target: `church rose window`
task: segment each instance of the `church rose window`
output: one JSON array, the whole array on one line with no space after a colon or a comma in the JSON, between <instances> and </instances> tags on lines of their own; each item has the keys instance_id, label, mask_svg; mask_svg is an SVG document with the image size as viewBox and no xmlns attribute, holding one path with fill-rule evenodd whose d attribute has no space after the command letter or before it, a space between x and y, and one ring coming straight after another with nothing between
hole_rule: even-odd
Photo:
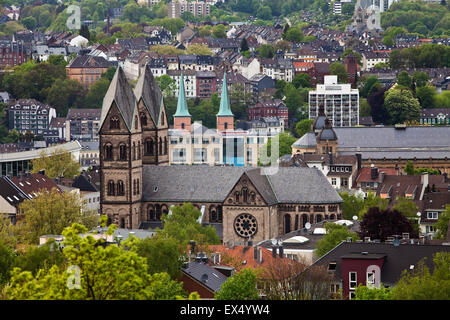
<instances>
[{"instance_id":1,"label":"church rose window","mask_svg":"<svg viewBox=\"0 0 450 320\"><path fill-rule=\"evenodd\" d=\"M236 217L234 224L235 232L240 236L246 238L250 237L256 234L257 230L257 221L255 217L250 214L245 213Z\"/></svg>"}]
</instances>

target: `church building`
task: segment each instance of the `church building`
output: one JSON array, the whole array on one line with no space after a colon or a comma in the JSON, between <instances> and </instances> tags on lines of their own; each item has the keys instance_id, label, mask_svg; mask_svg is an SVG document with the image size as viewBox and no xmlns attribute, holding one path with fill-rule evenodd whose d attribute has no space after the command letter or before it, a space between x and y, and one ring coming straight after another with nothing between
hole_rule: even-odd
<instances>
[{"instance_id":1,"label":"church building","mask_svg":"<svg viewBox=\"0 0 450 320\"><path fill-rule=\"evenodd\" d=\"M320 171L316 168L280 167L270 171L262 167L202 166L168 166L168 122L162 93L147 65L134 90L127 81L123 70L119 67L104 98L99 134L100 138L101 212L107 215L109 223L114 223L123 228L145 228L161 226L161 215L169 213L171 206L191 203L202 212L201 223L213 225L224 242L232 240L235 244L270 239L304 227L307 222L314 223L324 220L342 219L342 199ZM217 116L218 128L225 131L233 128L233 120L226 107L229 103L223 100L223 107ZM189 114L186 109L174 116L176 127L187 129Z\"/></svg>"}]
</instances>

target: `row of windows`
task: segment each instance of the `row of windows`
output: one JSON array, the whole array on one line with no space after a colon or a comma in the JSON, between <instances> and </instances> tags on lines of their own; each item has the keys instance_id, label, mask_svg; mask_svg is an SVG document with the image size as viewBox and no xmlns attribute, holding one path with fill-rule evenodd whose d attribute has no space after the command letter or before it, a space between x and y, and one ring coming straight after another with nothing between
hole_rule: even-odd
<instances>
[{"instance_id":1,"label":"row of windows","mask_svg":"<svg viewBox=\"0 0 450 320\"><path fill-rule=\"evenodd\" d=\"M116 184L113 180L109 180L107 186L107 195L110 196L124 196L125 194L124 183L122 180L118 180ZM133 195L139 195L140 193L140 180L138 179L133 179Z\"/></svg>"}]
</instances>

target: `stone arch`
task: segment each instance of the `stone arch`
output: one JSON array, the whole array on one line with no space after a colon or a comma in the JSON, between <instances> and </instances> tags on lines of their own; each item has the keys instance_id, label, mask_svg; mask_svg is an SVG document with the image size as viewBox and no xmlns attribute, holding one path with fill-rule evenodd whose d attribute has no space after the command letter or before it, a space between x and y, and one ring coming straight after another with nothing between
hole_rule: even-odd
<instances>
[{"instance_id":1,"label":"stone arch","mask_svg":"<svg viewBox=\"0 0 450 320\"><path fill-rule=\"evenodd\" d=\"M168 206L165 204L164 203L161 207L162 214L167 215L169 212Z\"/></svg>"},{"instance_id":2,"label":"stone arch","mask_svg":"<svg viewBox=\"0 0 450 320\"><path fill-rule=\"evenodd\" d=\"M318 223L322 221L323 220L323 216L321 214L317 214L316 217L316 223Z\"/></svg>"},{"instance_id":3,"label":"stone arch","mask_svg":"<svg viewBox=\"0 0 450 320\"><path fill-rule=\"evenodd\" d=\"M335 214L331 214L329 219L332 220L336 220L336 218Z\"/></svg>"},{"instance_id":4,"label":"stone arch","mask_svg":"<svg viewBox=\"0 0 450 320\"><path fill-rule=\"evenodd\" d=\"M218 216L216 207L213 205L212 204L209 208L209 221L212 222L218 222Z\"/></svg>"},{"instance_id":5,"label":"stone arch","mask_svg":"<svg viewBox=\"0 0 450 320\"><path fill-rule=\"evenodd\" d=\"M119 160L126 161L127 159L127 148L126 144L122 143L119 146Z\"/></svg>"},{"instance_id":6,"label":"stone arch","mask_svg":"<svg viewBox=\"0 0 450 320\"><path fill-rule=\"evenodd\" d=\"M122 180L118 180L117 183L117 195L122 196L124 195L124 184Z\"/></svg>"},{"instance_id":7,"label":"stone arch","mask_svg":"<svg viewBox=\"0 0 450 320\"><path fill-rule=\"evenodd\" d=\"M108 143L104 144L104 160L113 160L113 147L111 143Z\"/></svg>"},{"instance_id":8,"label":"stone arch","mask_svg":"<svg viewBox=\"0 0 450 320\"><path fill-rule=\"evenodd\" d=\"M161 205L157 204L155 206L156 220L159 221L161 220L161 213L162 213L161 209Z\"/></svg>"},{"instance_id":9,"label":"stone arch","mask_svg":"<svg viewBox=\"0 0 450 320\"><path fill-rule=\"evenodd\" d=\"M145 145L144 147L146 156L147 155L154 156L154 142L152 138L147 138L145 141Z\"/></svg>"},{"instance_id":10,"label":"stone arch","mask_svg":"<svg viewBox=\"0 0 450 320\"><path fill-rule=\"evenodd\" d=\"M147 220L150 221L155 221L156 219L156 215L154 206L150 204L149 206L148 204L147 211Z\"/></svg>"},{"instance_id":11,"label":"stone arch","mask_svg":"<svg viewBox=\"0 0 450 320\"><path fill-rule=\"evenodd\" d=\"M306 214L302 214L301 217L302 223L301 221L302 225L302 228L304 228L306 223L308 222L308 215Z\"/></svg>"},{"instance_id":12,"label":"stone arch","mask_svg":"<svg viewBox=\"0 0 450 320\"><path fill-rule=\"evenodd\" d=\"M113 180L109 180L107 186L107 195L110 196L115 196L115 185Z\"/></svg>"},{"instance_id":13,"label":"stone arch","mask_svg":"<svg viewBox=\"0 0 450 320\"><path fill-rule=\"evenodd\" d=\"M284 217L284 234L286 234L290 232L291 232L291 218L290 214L285 214Z\"/></svg>"}]
</instances>

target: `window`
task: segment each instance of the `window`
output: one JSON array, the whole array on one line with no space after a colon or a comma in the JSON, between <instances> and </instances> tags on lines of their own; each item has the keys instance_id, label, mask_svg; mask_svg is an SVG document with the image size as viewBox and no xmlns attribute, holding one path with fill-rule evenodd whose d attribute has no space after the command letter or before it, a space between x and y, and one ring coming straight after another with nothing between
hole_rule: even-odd
<instances>
[{"instance_id":1,"label":"window","mask_svg":"<svg viewBox=\"0 0 450 320\"><path fill-rule=\"evenodd\" d=\"M105 158L103 159L108 160L113 160L113 158L112 145L110 144L106 144L104 147L105 154Z\"/></svg>"},{"instance_id":2,"label":"window","mask_svg":"<svg viewBox=\"0 0 450 320\"><path fill-rule=\"evenodd\" d=\"M335 186L336 184L336 178L332 178L331 181L332 179L332 185Z\"/></svg>"},{"instance_id":3,"label":"window","mask_svg":"<svg viewBox=\"0 0 450 320\"><path fill-rule=\"evenodd\" d=\"M348 178L341 178L341 186L346 187L348 186Z\"/></svg>"},{"instance_id":4,"label":"window","mask_svg":"<svg viewBox=\"0 0 450 320\"><path fill-rule=\"evenodd\" d=\"M355 290L357 286L357 273L355 272L349 272L349 289L351 290Z\"/></svg>"},{"instance_id":5,"label":"window","mask_svg":"<svg viewBox=\"0 0 450 320\"><path fill-rule=\"evenodd\" d=\"M339 293L340 285L338 284L331 284L330 291L332 293Z\"/></svg>"},{"instance_id":6,"label":"window","mask_svg":"<svg viewBox=\"0 0 450 320\"><path fill-rule=\"evenodd\" d=\"M153 156L154 152L154 144L152 139L147 139L145 142L145 154L148 155Z\"/></svg>"},{"instance_id":7,"label":"window","mask_svg":"<svg viewBox=\"0 0 450 320\"><path fill-rule=\"evenodd\" d=\"M110 129L120 129L120 122L118 117L111 117L110 120Z\"/></svg>"},{"instance_id":8,"label":"window","mask_svg":"<svg viewBox=\"0 0 450 320\"><path fill-rule=\"evenodd\" d=\"M114 181L111 180L108 182L107 191L108 196L114 196L115 194L115 190Z\"/></svg>"},{"instance_id":9,"label":"window","mask_svg":"<svg viewBox=\"0 0 450 320\"><path fill-rule=\"evenodd\" d=\"M328 268L329 271L335 271L336 269L336 262L330 262Z\"/></svg>"},{"instance_id":10,"label":"window","mask_svg":"<svg viewBox=\"0 0 450 320\"><path fill-rule=\"evenodd\" d=\"M427 218L430 219L438 219L438 212L427 212Z\"/></svg>"},{"instance_id":11,"label":"window","mask_svg":"<svg viewBox=\"0 0 450 320\"><path fill-rule=\"evenodd\" d=\"M135 130L138 130L138 118L136 115L134 120L135 122Z\"/></svg>"},{"instance_id":12,"label":"window","mask_svg":"<svg viewBox=\"0 0 450 320\"><path fill-rule=\"evenodd\" d=\"M350 292L349 294L349 298L352 299L354 299L356 296L355 292Z\"/></svg>"},{"instance_id":13,"label":"window","mask_svg":"<svg viewBox=\"0 0 450 320\"><path fill-rule=\"evenodd\" d=\"M366 286L370 288L371 288L375 286L375 273L371 272L367 272Z\"/></svg>"},{"instance_id":14,"label":"window","mask_svg":"<svg viewBox=\"0 0 450 320\"><path fill-rule=\"evenodd\" d=\"M126 145L123 145L123 144L119 146L119 160L127 160L126 149Z\"/></svg>"},{"instance_id":15,"label":"window","mask_svg":"<svg viewBox=\"0 0 450 320\"><path fill-rule=\"evenodd\" d=\"M119 180L117 183L117 195L122 196L124 195L124 185L122 180Z\"/></svg>"}]
</instances>

